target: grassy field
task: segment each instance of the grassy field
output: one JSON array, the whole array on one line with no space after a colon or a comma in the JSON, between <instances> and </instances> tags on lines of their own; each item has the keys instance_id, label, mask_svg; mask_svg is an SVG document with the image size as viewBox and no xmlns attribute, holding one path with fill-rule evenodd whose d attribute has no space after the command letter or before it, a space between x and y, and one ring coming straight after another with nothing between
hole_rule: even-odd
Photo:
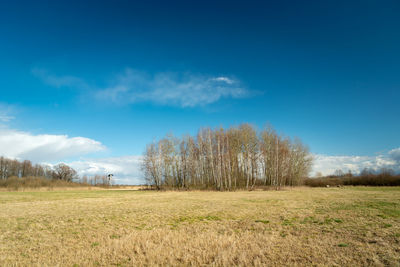
<instances>
[{"instance_id":1,"label":"grassy field","mask_svg":"<svg viewBox=\"0 0 400 267\"><path fill-rule=\"evenodd\" d=\"M349 187L345 188L297 188L279 191L227 192L166 192L115 190L44 191L38 192L0 192L0 266L16 265L67 266L190 265L291 265L400 266L400 188Z\"/></svg>"}]
</instances>

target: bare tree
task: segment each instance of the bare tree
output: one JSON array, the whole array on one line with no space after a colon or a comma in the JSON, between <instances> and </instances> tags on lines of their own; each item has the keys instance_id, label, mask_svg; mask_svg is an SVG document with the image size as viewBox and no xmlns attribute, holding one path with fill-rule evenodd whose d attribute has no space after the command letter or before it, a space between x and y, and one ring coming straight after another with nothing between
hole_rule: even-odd
<instances>
[{"instance_id":1,"label":"bare tree","mask_svg":"<svg viewBox=\"0 0 400 267\"><path fill-rule=\"evenodd\" d=\"M67 181L72 181L77 178L77 172L72 168L65 164L61 163L54 167L54 178L57 179Z\"/></svg>"},{"instance_id":2,"label":"bare tree","mask_svg":"<svg viewBox=\"0 0 400 267\"><path fill-rule=\"evenodd\" d=\"M155 145L157 144L152 143L152 144L147 145L146 151L144 155L142 165L142 169L144 172L147 183L155 185L157 189L161 189L162 179L162 175L163 171L162 164L161 145L161 144Z\"/></svg>"}]
</instances>

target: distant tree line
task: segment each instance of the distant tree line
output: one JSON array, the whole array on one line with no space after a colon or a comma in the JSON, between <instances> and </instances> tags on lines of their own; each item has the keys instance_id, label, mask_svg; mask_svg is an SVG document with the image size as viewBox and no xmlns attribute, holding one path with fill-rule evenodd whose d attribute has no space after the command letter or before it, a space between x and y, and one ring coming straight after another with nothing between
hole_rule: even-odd
<instances>
[{"instance_id":1,"label":"distant tree line","mask_svg":"<svg viewBox=\"0 0 400 267\"><path fill-rule=\"evenodd\" d=\"M323 176L319 173L315 174L317 178L309 178L305 179L305 185L313 187L340 186L344 186L351 185L355 186L359 185L366 186L400 186L400 174L396 174L392 169L384 168L378 171L373 170L365 168L358 175L354 175L350 170L346 173L341 170L337 170L331 175Z\"/></svg>"},{"instance_id":2,"label":"distant tree line","mask_svg":"<svg viewBox=\"0 0 400 267\"><path fill-rule=\"evenodd\" d=\"M251 189L257 186L272 186L277 188L288 185L299 185L308 174L312 164L312 158L306 146L298 139L292 140L279 134L271 127L267 127L258 133L252 125L243 124L238 127L232 127L228 129L201 129L196 136L187 135L180 138L169 135L158 141L147 145L143 159L142 167L147 182L159 189L165 186L175 188L207 188L219 190L231 190L241 188Z\"/></svg>"},{"instance_id":3,"label":"distant tree line","mask_svg":"<svg viewBox=\"0 0 400 267\"><path fill-rule=\"evenodd\" d=\"M0 157L0 187L9 185L22 187L27 184L31 184L37 186L41 185L46 186L51 184L43 180L62 181L68 183L57 183L57 185L62 186L70 185L71 182L78 183L85 185L93 185L108 186L111 182L106 175L99 175L89 176L85 175L80 178L75 170L71 167L63 163L53 166L38 164L32 164L30 160L19 161L15 159L9 159L4 157Z\"/></svg>"},{"instance_id":4,"label":"distant tree line","mask_svg":"<svg viewBox=\"0 0 400 267\"><path fill-rule=\"evenodd\" d=\"M45 165L37 164L32 164L30 160L19 161L15 159L11 159L0 157L0 179L7 179L11 177L23 178L24 177L44 177L44 178L61 180L70 182L74 180L78 179L77 172L72 168L65 164L61 163L53 167Z\"/></svg>"},{"instance_id":5,"label":"distant tree line","mask_svg":"<svg viewBox=\"0 0 400 267\"><path fill-rule=\"evenodd\" d=\"M333 174L325 175L325 176L320 172L315 173L315 178L347 178L356 176L360 176L365 177L377 175L390 176L395 176L395 172L392 168L382 168L377 170L369 168L365 168L358 173L354 174L350 169L346 172L340 169L336 169Z\"/></svg>"},{"instance_id":6,"label":"distant tree line","mask_svg":"<svg viewBox=\"0 0 400 267\"><path fill-rule=\"evenodd\" d=\"M111 182L107 176L108 175L99 175L89 176L85 175L81 178L80 182L84 184L93 185L103 185L101 186L111 185L112 181Z\"/></svg>"}]
</instances>

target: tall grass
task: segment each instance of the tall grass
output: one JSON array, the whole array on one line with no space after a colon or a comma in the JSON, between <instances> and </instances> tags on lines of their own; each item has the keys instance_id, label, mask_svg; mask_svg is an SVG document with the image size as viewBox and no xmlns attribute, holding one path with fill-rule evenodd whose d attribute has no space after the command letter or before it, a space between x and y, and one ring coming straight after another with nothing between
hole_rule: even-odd
<instances>
[{"instance_id":1,"label":"tall grass","mask_svg":"<svg viewBox=\"0 0 400 267\"><path fill-rule=\"evenodd\" d=\"M0 188L6 188L10 190L17 190L23 188L35 188L50 187L48 188L57 187L73 187L88 186L88 184L85 184L55 179L50 179L42 177L34 177L32 176L20 178L14 176L7 179L0 179Z\"/></svg>"}]
</instances>

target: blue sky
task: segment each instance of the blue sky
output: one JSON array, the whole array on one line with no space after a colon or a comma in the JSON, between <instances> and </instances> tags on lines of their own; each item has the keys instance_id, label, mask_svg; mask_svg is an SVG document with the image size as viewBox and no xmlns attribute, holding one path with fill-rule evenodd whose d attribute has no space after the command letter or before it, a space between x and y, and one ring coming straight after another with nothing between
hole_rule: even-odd
<instances>
[{"instance_id":1,"label":"blue sky","mask_svg":"<svg viewBox=\"0 0 400 267\"><path fill-rule=\"evenodd\" d=\"M249 122L261 128L269 121L280 133L301 138L318 158L317 171L329 172L344 164L345 168L357 170L360 166L383 167L387 161L392 168L398 165L400 141L400 110L398 106L400 98L400 3L396 1L248 1L148 1L141 3L134 1L4 1L0 3L0 112L2 155L12 157L28 157L33 161L55 163L62 161L70 163L84 173L107 171L121 172L121 181L139 181L139 171L114 162L137 162L146 144L171 132L177 135L196 132L202 126L229 126ZM50 147L58 144L57 150Z\"/></svg>"}]
</instances>

